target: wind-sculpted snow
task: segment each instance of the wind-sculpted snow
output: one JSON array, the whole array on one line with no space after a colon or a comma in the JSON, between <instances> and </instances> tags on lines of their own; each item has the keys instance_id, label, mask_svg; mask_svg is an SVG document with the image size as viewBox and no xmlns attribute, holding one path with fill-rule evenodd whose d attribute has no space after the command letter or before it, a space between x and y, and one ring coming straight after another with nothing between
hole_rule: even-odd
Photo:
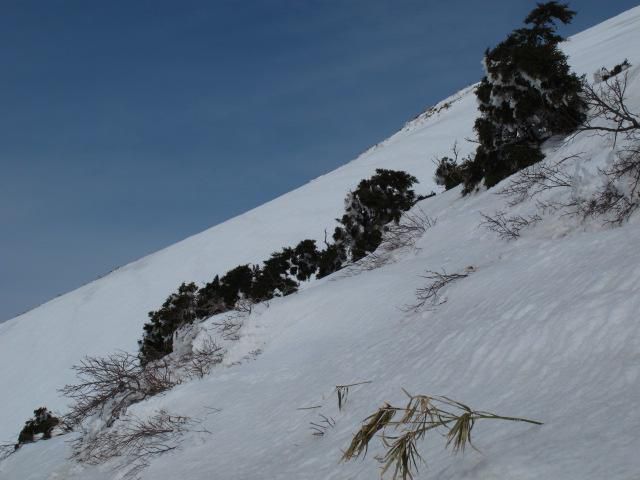
<instances>
[{"instance_id":1,"label":"wind-sculpted snow","mask_svg":"<svg viewBox=\"0 0 640 480\"><path fill-rule=\"evenodd\" d=\"M456 479L633 479L640 473L637 438L640 427L640 324L637 317L640 310L640 222L637 215L619 229L551 213L511 243L480 227L482 214L508 209L505 199L489 191L462 198L458 188L423 201L417 206L437 221L417 243L416 248L398 252L386 266L349 275L344 271L310 284L297 293L256 309L246 318L238 341L228 342L226 360L202 380L191 381L133 407L130 412L143 418L160 409L198 419L201 428L186 435L180 449L158 458L141 475L143 479L369 479L378 477L380 447L374 443L364 461L337 463L361 421L384 402L403 403L402 387L412 393L449 395L479 409L540 420L544 425L478 424L474 443L480 449L455 457L436 440L420 444L428 466L421 466L419 478ZM183 281L203 282L237 264L263 260L270 252L308 237L321 241L342 209L344 194L377 168L402 169L420 178L419 194L434 190L432 158L447 154L456 140L464 156L476 147L464 139L472 137L476 106L472 88L450 98L448 107L409 122L401 131L345 166L263 206L124 267L0 326L0 439L12 440L35 408L44 405L64 413L66 403L55 390L74 379L69 367L86 355L101 355L120 349L134 352L146 315ZM564 46L574 70L588 75L629 58L629 103L640 112L640 7L571 38ZM119 479L111 464L93 468L69 461L68 435L25 446L0 465L0 479ZM597 182L596 173L611 157L611 142L603 137L583 134L545 151L550 161L580 152L587 153L571 169L586 190ZM415 303L415 289L424 287L426 270L472 273L440 290L442 304L414 312L404 307ZM351 388L344 409L338 410L335 385L371 382ZM324 415L336 421L322 436L313 436L310 427ZM536 213L536 202L526 202L509 211L523 216ZM549 192L549 199L568 193Z\"/></svg>"}]
</instances>

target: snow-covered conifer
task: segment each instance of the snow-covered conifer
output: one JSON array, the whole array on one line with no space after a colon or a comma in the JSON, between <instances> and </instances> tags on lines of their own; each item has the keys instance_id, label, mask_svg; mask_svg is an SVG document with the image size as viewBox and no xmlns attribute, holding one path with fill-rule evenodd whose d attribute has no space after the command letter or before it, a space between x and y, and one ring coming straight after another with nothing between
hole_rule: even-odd
<instances>
[{"instance_id":1,"label":"snow-covered conifer","mask_svg":"<svg viewBox=\"0 0 640 480\"><path fill-rule=\"evenodd\" d=\"M542 142L554 135L572 133L585 119L585 104L581 98L582 82L569 68L566 55L557 47L563 38L557 34L555 22L569 23L575 14L568 6L551 1L537 6L524 20L527 26L516 30L493 49L487 50L483 62L486 74L476 91L481 116L476 120L475 127L480 144L476 153L474 169L465 179L465 193L471 192L482 177L486 186L490 187L515 172L541 160L543 156L539 148Z\"/></svg>"},{"instance_id":2,"label":"snow-covered conifer","mask_svg":"<svg viewBox=\"0 0 640 480\"><path fill-rule=\"evenodd\" d=\"M415 177L405 172L383 169L377 169L375 175L368 179L362 180L354 191L348 193L345 200L345 214L338 220L341 224L334 232L333 238L339 248L343 248L349 255L351 260L355 261L374 251L381 242L385 225L391 222L398 222L403 212L410 209L415 202L415 194L411 187L418 181Z\"/></svg>"}]
</instances>

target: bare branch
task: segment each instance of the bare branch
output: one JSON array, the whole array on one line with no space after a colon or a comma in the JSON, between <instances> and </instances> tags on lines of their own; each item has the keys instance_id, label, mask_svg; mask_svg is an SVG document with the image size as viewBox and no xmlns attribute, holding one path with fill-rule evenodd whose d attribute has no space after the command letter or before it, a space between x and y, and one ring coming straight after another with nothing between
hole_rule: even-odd
<instances>
[{"instance_id":1,"label":"bare branch","mask_svg":"<svg viewBox=\"0 0 640 480\"><path fill-rule=\"evenodd\" d=\"M149 418L143 419L133 416L124 416L117 424L94 435L85 434L73 443L73 453L72 457L78 461L94 465L101 464L115 458L123 459L115 469L125 470L125 478L133 477L148 465L151 459L173 450L180 446L184 433L191 430L194 422L191 418L183 416L173 415L164 410L160 410Z\"/></svg>"},{"instance_id":2,"label":"bare branch","mask_svg":"<svg viewBox=\"0 0 640 480\"><path fill-rule=\"evenodd\" d=\"M446 302L446 298L440 297L440 291L447 285L457 280L467 277L470 273L474 271L474 267L468 267L465 273L458 273L448 274L444 269L442 273L435 271L427 271L423 278L427 279L429 283L426 287L418 288L416 291L417 303L404 308L405 311L417 311L421 309L427 304L433 307L440 305Z\"/></svg>"},{"instance_id":3,"label":"bare branch","mask_svg":"<svg viewBox=\"0 0 640 480\"><path fill-rule=\"evenodd\" d=\"M393 223L387 225L382 237L382 241L376 250L365 257L343 269L342 276L353 276L365 271L373 270L389 263L392 259L392 252L405 248L415 248L415 244L428 230L436 225L437 220L431 217L420 208L418 208L413 211L404 213L397 225Z\"/></svg>"},{"instance_id":4,"label":"bare branch","mask_svg":"<svg viewBox=\"0 0 640 480\"><path fill-rule=\"evenodd\" d=\"M198 348L194 350L193 354L188 359L188 363L186 367L187 373L188 375L202 378L210 373L212 367L222 362L225 354L225 349L217 344L212 337L208 336Z\"/></svg>"},{"instance_id":5,"label":"bare branch","mask_svg":"<svg viewBox=\"0 0 640 480\"><path fill-rule=\"evenodd\" d=\"M0 444L0 461L1 461L7 458L11 455L16 451L17 451L18 446L19 445L14 442L12 443L6 443Z\"/></svg>"},{"instance_id":6,"label":"bare branch","mask_svg":"<svg viewBox=\"0 0 640 480\"><path fill-rule=\"evenodd\" d=\"M482 213L481 214L484 220L480 225L493 232L498 234L501 239L507 240L511 240L519 238L521 229L530 226L540 221L541 217L537 214L526 217L518 215L507 217L504 212L498 210L493 217Z\"/></svg>"},{"instance_id":7,"label":"bare branch","mask_svg":"<svg viewBox=\"0 0 640 480\"><path fill-rule=\"evenodd\" d=\"M577 160L581 159L582 154L575 154L563 158L554 162L542 161L522 170L512 177L507 185L496 192L498 194L509 198L509 206L513 206L538 195L543 192L558 188L568 188L573 186L573 177L565 171L565 163L571 160Z\"/></svg>"},{"instance_id":8,"label":"bare branch","mask_svg":"<svg viewBox=\"0 0 640 480\"><path fill-rule=\"evenodd\" d=\"M590 131L602 134L614 133L614 146L619 134L631 135L640 131L640 116L631 112L627 106L626 95L628 80L628 71L621 76L616 75L596 85L585 83L583 87L585 101L589 109L589 113L586 122L578 130L579 132Z\"/></svg>"},{"instance_id":9,"label":"bare branch","mask_svg":"<svg viewBox=\"0 0 640 480\"><path fill-rule=\"evenodd\" d=\"M327 431L331 428L334 428L336 424L335 420L331 417L328 417L322 414L318 414L321 419L314 422L310 422L311 427L310 428L312 431L312 435L317 436L324 436Z\"/></svg>"},{"instance_id":10,"label":"bare branch","mask_svg":"<svg viewBox=\"0 0 640 480\"><path fill-rule=\"evenodd\" d=\"M585 216L600 216L604 218L606 223L619 225L626 221L637 210L640 205L640 142L634 146L619 152L616 159L611 166L599 171L606 179L604 186L587 202L580 204L580 211Z\"/></svg>"},{"instance_id":11,"label":"bare branch","mask_svg":"<svg viewBox=\"0 0 640 480\"><path fill-rule=\"evenodd\" d=\"M85 419L95 414L100 414L109 426L132 404L171 388L179 382L172 377L170 366L166 359L148 363L143 368L137 357L125 352L121 352L104 357L86 357L77 365L71 368L75 371L79 383L64 386L60 392L74 401L71 411L66 417L66 421L72 425L77 425Z\"/></svg>"}]
</instances>

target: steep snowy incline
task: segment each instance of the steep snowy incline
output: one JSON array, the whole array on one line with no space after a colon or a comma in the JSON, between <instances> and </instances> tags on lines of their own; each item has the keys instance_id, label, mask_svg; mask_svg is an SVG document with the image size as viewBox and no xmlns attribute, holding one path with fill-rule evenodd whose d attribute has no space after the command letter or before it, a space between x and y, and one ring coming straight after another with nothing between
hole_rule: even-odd
<instances>
[{"instance_id":1,"label":"steep snowy incline","mask_svg":"<svg viewBox=\"0 0 640 480\"><path fill-rule=\"evenodd\" d=\"M487 463L481 455L453 468L434 462L430 473L440 473L440 478L603 478L617 460L621 474L610 478L632 478L631 435L640 425L637 414L628 413L621 425L599 433L605 422L594 414L605 404L604 394L627 409L629 399L638 396L638 372L628 365L637 360L638 338L629 317L638 308L637 258L632 256L639 235L637 222L615 231L573 237L565 242L543 237L512 258L513 247L495 247L496 240L477 230L478 210L490 210L497 202L489 193L461 201L453 191L429 201L430 213L439 217L437 229L421 244L425 253L357 278L321 282L301 293L277 302L251 326L239 346L247 350L264 347L266 353L251 363L219 371L204 381L187 385L137 408L143 411L161 402L173 410L196 415L206 405L223 408L225 414L207 419L207 426L219 436L189 439L191 448L153 464L145 478L208 478L217 470L220 478L371 478L377 467L370 461L337 468L335 462L355 424L371 409L403 387L426 393L447 393L480 407L539 417L550 423L534 434L527 429L485 427ZM73 379L69 367L83 356L104 354L119 349L134 351L148 310L156 308L181 281L202 282L236 264L262 260L272 251L306 238L321 240L341 210L345 193L379 167L406 170L421 179L420 193L432 191L433 158L446 154L457 140L465 153L474 147L463 140L471 136L477 105L471 88L440 104L439 112L418 117L398 133L345 166L267 204L127 266L0 326L0 440L11 440L34 408L44 404L64 412L65 402L55 390ZM574 70L586 74L628 58L634 66L640 64L640 8L636 8L571 38L565 46ZM468 262L483 269L450 294L463 299L421 319L399 315L397 307L408 302L424 268L463 268ZM353 397L353 411L341 418L333 439L321 445L308 435L309 416L293 419L289 411L316 399L329 402L332 384L376 378L364 400ZM20 450L0 472L11 480L29 460L28 455L39 451L43 465L60 478L91 478L64 461L66 447L60 439ZM232 456L248 449L251 460L239 468ZM100 469L91 471L92 478L113 478ZM583 418L585 434L569 427ZM590 149L603 151L607 146L588 143ZM606 375L612 365L621 365L615 375ZM589 280L596 268L604 277ZM593 299L582 299L583 291L593 292ZM537 457L545 468L532 469ZM202 456L210 459L203 474ZM582 262L578 248L589 253ZM605 244L615 246L602 255ZM272 441L284 430L283 440ZM512 283L521 287L507 292ZM535 298L527 297L540 286Z\"/></svg>"},{"instance_id":2,"label":"steep snowy incline","mask_svg":"<svg viewBox=\"0 0 640 480\"><path fill-rule=\"evenodd\" d=\"M362 179L371 176L377 168L404 169L421 179L416 191L428 193L434 190L432 158L449 152L455 139L464 144L464 138L470 136L476 108L474 95L469 91L441 113L416 122L409 128L364 153L356 160L264 205L160 251L120 268L108 275L0 325L0 385L11 385L12 389L3 389L0 393L0 439L9 439L15 436L25 418L41 403L62 411L67 403L56 394L56 389L73 378L69 368L85 355L101 355L117 350L135 351L148 311L158 308L169 294L183 281L194 281L201 284L239 264L261 261L280 248L293 245L306 237L322 242L325 230L332 232L335 218L342 215L344 196ZM20 369L6 367L10 365L20 365Z\"/></svg>"},{"instance_id":3,"label":"steep snowy incline","mask_svg":"<svg viewBox=\"0 0 640 480\"><path fill-rule=\"evenodd\" d=\"M402 387L413 393L449 395L474 407L544 421L542 427L513 423L479 423L473 437L478 449L453 458L438 435L419 445L428 465L422 465L418 479L477 479L530 480L542 478L569 480L636 479L640 466L636 443L640 414L636 406L640 393L640 323L636 320L640 302L640 218L613 230L551 214L515 242L499 241L494 233L478 227L481 213L504 208L505 199L486 192L463 199L457 188L417 205L437 221L416 244L417 249L399 252L394 262L374 270L351 274L343 271L291 296L274 300L248 317L241 336L225 362L204 379L183 384L166 393L134 406L131 413L143 418L160 409L199 419L198 432L189 433L178 450L154 460L141 474L142 480L277 479L337 480L378 478L379 465L375 458L383 453L376 441L363 461L337 462L361 420L385 401L403 403ZM0 466L0 479L27 479L104 480L118 478L117 460L97 468L68 461L70 450L67 436L24 447ZM415 289L426 285L422 275L426 269L471 273L442 291L441 303L416 313L399 308L415 302ZM584 167L600 166L608 154L599 137L580 136L551 155L563 156L576 150L593 152ZM370 381L351 390L343 410L338 409L334 385ZM322 414L336 422L320 438L312 435L310 422L322 422ZM640 109L640 68L633 71L634 107ZM535 202L522 203L514 214L532 214Z\"/></svg>"}]
</instances>

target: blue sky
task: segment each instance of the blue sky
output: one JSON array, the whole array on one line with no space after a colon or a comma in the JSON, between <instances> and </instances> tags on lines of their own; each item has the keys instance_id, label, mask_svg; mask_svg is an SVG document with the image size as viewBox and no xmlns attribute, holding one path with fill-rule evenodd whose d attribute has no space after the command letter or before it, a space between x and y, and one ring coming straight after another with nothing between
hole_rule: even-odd
<instances>
[{"instance_id":1,"label":"blue sky","mask_svg":"<svg viewBox=\"0 0 640 480\"><path fill-rule=\"evenodd\" d=\"M311 0L165 1L3 0L0 18L0 173L0 322L115 268L261 204L347 162L369 146L387 137L426 107L481 78L481 55L520 23L535 2L518 0L447 0ZM582 0L570 3L579 12L573 24L562 31L567 36L639 4L635 1Z\"/></svg>"}]
</instances>

